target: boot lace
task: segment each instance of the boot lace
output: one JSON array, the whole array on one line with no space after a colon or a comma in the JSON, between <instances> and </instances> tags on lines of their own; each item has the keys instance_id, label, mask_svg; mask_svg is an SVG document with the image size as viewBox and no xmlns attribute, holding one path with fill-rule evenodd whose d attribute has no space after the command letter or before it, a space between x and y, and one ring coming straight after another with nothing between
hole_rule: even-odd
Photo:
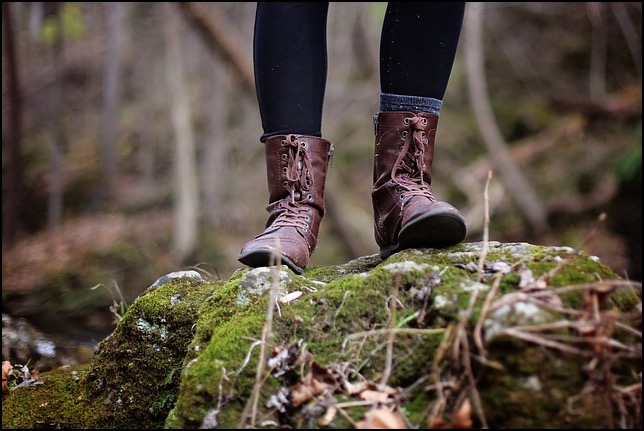
<instances>
[{"instance_id":1,"label":"boot lace","mask_svg":"<svg viewBox=\"0 0 644 431\"><path fill-rule=\"evenodd\" d=\"M286 170L286 179L283 184L290 194L290 199L285 199L277 206L283 210L272 224L277 227L296 227L308 232L312 210L309 206L302 205L302 201L310 201L314 198L311 193L306 193L311 190L313 179L311 175L312 167L308 154L306 150L307 142L303 140L298 142L296 135L288 135L282 142L282 146L288 147L288 162Z\"/></svg>"},{"instance_id":2,"label":"boot lace","mask_svg":"<svg viewBox=\"0 0 644 431\"><path fill-rule=\"evenodd\" d=\"M396 191L402 194L402 201L407 200L414 196L423 196L428 198L433 201L435 199L432 194L431 187L424 181L423 174L425 167L425 151L427 144L426 128L428 124L427 119L419 115L404 118L404 124L409 126L409 130L403 130L402 136L405 140L403 145L392 169L390 182L397 184Z\"/></svg>"}]
</instances>

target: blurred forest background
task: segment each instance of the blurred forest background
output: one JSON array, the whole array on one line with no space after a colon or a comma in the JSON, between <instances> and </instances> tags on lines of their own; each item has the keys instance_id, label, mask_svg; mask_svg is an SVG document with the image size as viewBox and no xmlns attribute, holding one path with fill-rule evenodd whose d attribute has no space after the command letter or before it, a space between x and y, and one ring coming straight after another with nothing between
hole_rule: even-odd
<instances>
[{"instance_id":1,"label":"blurred forest background","mask_svg":"<svg viewBox=\"0 0 644 431\"><path fill-rule=\"evenodd\" d=\"M96 339L110 332L123 309L159 277L169 272L192 268L214 278L228 279L241 265L236 259L243 243L264 229L268 194L260 118L253 83L252 46L255 2L178 3L162 2L2 2L2 270L3 314L25 317L42 331ZM486 199L490 206L489 239L575 247L597 256L624 277L641 281L642 49L642 2L469 2L461 40L438 127L433 176L434 195L461 208L469 224L468 242L483 240ZM372 116L377 111L379 91L378 57L381 25L387 3L377 2L331 2L328 25L329 70L323 133L336 147L327 182L327 211L311 266L341 264L359 256L376 253L370 196L374 139ZM298 32L296 23L283 31Z\"/></svg>"}]
</instances>

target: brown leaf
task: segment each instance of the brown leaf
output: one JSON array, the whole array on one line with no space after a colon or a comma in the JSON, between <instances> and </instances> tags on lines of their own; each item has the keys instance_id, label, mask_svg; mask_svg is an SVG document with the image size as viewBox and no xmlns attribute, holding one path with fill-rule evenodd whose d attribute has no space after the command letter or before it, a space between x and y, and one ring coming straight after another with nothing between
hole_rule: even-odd
<instances>
[{"instance_id":1,"label":"brown leaf","mask_svg":"<svg viewBox=\"0 0 644 431\"><path fill-rule=\"evenodd\" d=\"M402 417L398 412L394 412L385 407L380 407L372 410L366 413L365 420L356 423L356 429L408 429Z\"/></svg>"},{"instance_id":2,"label":"brown leaf","mask_svg":"<svg viewBox=\"0 0 644 431\"><path fill-rule=\"evenodd\" d=\"M465 399L459 408L454 414L450 422L445 421L443 418L437 417L428 424L428 428L433 429L472 429L472 423L471 415L472 409L469 399Z\"/></svg>"},{"instance_id":3,"label":"brown leaf","mask_svg":"<svg viewBox=\"0 0 644 431\"><path fill-rule=\"evenodd\" d=\"M360 396L363 400L375 403L386 403L389 398L388 394L378 391L366 390L362 392L361 391Z\"/></svg>"},{"instance_id":4,"label":"brown leaf","mask_svg":"<svg viewBox=\"0 0 644 431\"><path fill-rule=\"evenodd\" d=\"M336 380L331 371L313 362L311 369L302 382L300 382L294 386L291 392L291 398L293 406L297 407L305 403L311 399L323 393L327 390L334 388L336 384Z\"/></svg>"},{"instance_id":5,"label":"brown leaf","mask_svg":"<svg viewBox=\"0 0 644 431\"><path fill-rule=\"evenodd\" d=\"M470 401L466 398L463 402L458 410L454 415L452 419L452 428L457 429L468 429L472 427L472 423L471 414L472 410Z\"/></svg>"},{"instance_id":6,"label":"brown leaf","mask_svg":"<svg viewBox=\"0 0 644 431\"><path fill-rule=\"evenodd\" d=\"M331 386L327 384L314 379L310 373L305 376L304 381L295 385L291 391L291 398L293 406L297 407L305 403L318 395L322 394L326 390Z\"/></svg>"},{"instance_id":7,"label":"brown leaf","mask_svg":"<svg viewBox=\"0 0 644 431\"><path fill-rule=\"evenodd\" d=\"M337 407L333 406L329 406L326 411L324 415L320 418L317 420L319 426L324 427L328 426L333 420L337 414Z\"/></svg>"},{"instance_id":8,"label":"brown leaf","mask_svg":"<svg viewBox=\"0 0 644 431\"><path fill-rule=\"evenodd\" d=\"M8 376L9 372L13 369L13 367L9 361L3 361L2 364L2 389L3 393L5 393L9 391L8 386Z\"/></svg>"},{"instance_id":9,"label":"brown leaf","mask_svg":"<svg viewBox=\"0 0 644 431\"><path fill-rule=\"evenodd\" d=\"M351 395L355 395L360 393L367 389L367 388L369 384L368 382L363 381L356 383L352 383L348 381L344 381L343 385L347 394Z\"/></svg>"},{"instance_id":10,"label":"brown leaf","mask_svg":"<svg viewBox=\"0 0 644 431\"><path fill-rule=\"evenodd\" d=\"M312 362L311 367L311 371L313 378L319 381L324 382L330 385L336 385L337 381L331 370L327 368L321 366L315 362Z\"/></svg>"},{"instance_id":11,"label":"brown leaf","mask_svg":"<svg viewBox=\"0 0 644 431\"><path fill-rule=\"evenodd\" d=\"M447 424L442 418L438 417L437 417L432 420L432 421L428 423L428 428L431 429L441 429L448 428Z\"/></svg>"}]
</instances>

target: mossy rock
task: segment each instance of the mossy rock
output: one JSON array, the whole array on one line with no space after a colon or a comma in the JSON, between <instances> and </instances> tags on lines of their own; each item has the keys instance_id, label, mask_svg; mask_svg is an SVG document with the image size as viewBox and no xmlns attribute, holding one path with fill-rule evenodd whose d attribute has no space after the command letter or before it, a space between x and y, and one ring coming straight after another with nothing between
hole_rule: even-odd
<instances>
[{"instance_id":1,"label":"mossy rock","mask_svg":"<svg viewBox=\"0 0 644 431\"><path fill-rule=\"evenodd\" d=\"M237 270L229 280L205 280L198 277L169 277L148 288L130 307L113 333L98 345L89 369L43 373L37 385L16 389L3 397L3 428L36 428L51 424L65 428L373 428L482 427L503 428L596 428L641 426L641 386L637 389L641 372L641 284L628 283L592 256L571 248L495 242L462 244L445 250L407 250L382 261L376 256L366 256L338 266L308 269L298 276L284 267Z\"/></svg>"}]
</instances>

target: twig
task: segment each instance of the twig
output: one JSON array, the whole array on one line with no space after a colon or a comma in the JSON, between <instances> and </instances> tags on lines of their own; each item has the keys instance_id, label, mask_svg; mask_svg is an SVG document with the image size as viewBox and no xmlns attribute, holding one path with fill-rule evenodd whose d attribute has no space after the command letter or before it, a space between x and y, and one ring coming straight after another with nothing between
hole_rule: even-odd
<instances>
[{"instance_id":1,"label":"twig","mask_svg":"<svg viewBox=\"0 0 644 431\"><path fill-rule=\"evenodd\" d=\"M246 366L249 363L252 352L252 351L257 345L261 345L261 341L260 341L255 340L251 345L247 353L241 366L235 371L235 375L239 375L241 372Z\"/></svg>"},{"instance_id":2,"label":"twig","mask_svg":"<svg viewBox=\"0 0 644 431\"><path fill-rule=\"evenodd\" d=\"M242 35L235 27L230 25L231 21L221 14L218 8L211 8L207 11L201 3L195 2L177 2L177 5L187 18L192 22L205 43L206 47L210 49L227 61L235 71L235 75L240 81L241 86L247 96L253 97L255 93L253 66L249 56L245 55L246 51Z\"/></svg>"},{"instance_id":3,"label":"twig","mask_svg":"<svg viewBox=\"0 0 644 431\"><path fill-rule=\"evenodd\" d=\"M431 335L441 333L446 330L443 328L422 329L420 328L388 328L386 329L376 329L369 331L363 331L355 333L350 334L345 337L345 342L352 339L371 336L372 335L379 335L392 333L399 334L424 335Z\"/></svg>"},{"instance_id":4,"label":"twig","mask_svg":"<svg viewBox=\"0 0 644 431\"><path fill-rule=\"evenodd\" d=\"M263 328L260 349L260 356L258 362L253 389L250 397L242 413L239 424L239 428L245 428L246 422L250 415L250 425L254 427L257 415L257 408L261 386L263 382L263 377L266 361L268 342L271 337L274 311L274 306L276 302L279 284L279 270L280 258L279 254L273 254L271 260L271 265L272 284L270 292L270 297L268 301L266 320ZM277 250L280 250L279 240L277 246Z\"/></svg>"},{"instance_id":5,"label":"twig","mask_svg":"<svg viewBox=\"0 0 644 431\"><path fill-rule=\"evenodd\" d=\"M641 340L642 336L642 332L632 328L617 321L616 322L615 320L614 325L620 329L624 330L632 335L639 337Z\"/></svg>"},{"instance_id":6,"label":"twig","mask_svg":"<svg viewBox=\"0 0 644 431\"><path fill-rule=\"evenodd\" d=\"M597 224L593 227L593 229L586 237L580 247L582 250L586 248L594 239L599 229L599 226L605 222L607 218L607 216L605 212L603 212L598 216L597 220Z\"/></svg>"},{"instance_id":7,"label":"twig","mask_svg":"<svg viewBox=\"0 0 644 431\"><path fill-rule=\"evenodd\" d=\"M485 208L483 232L483 245L479 259L478 271L477 276L477 281L481 282L484 272L484 264L485 260L489 247L489 226L490 222L489 209L489 194L488 194L490 182L492 177L492 171L488 171L488 176L485 188L484 189L484 206Z\"/></svg>"},{"instance_id":8,"label":"twig","mask_svg":"<svg viewBox=\"0 0 644 431\"><path fill-rule=\"evenodd\" d=\"M461 313L459 321L459 337L456 343L461 344L463 349L462 356L462 364L465 369L466 377L469 383L473 405L479 419L484 429L488 427L480 398L476 385L476 382L472 370L470 356L469 344L465 327L471 316L473 308L477 300L479 289L474 289L470 297L467 312Z\"/></svg>"},{"instance_id":9,"label":"twig","mask_svg":"<svg viewBox=\"0 0 644 431\"><path fill-rule=\"evenodd\" d=\"M339 314L344 305L346 300L350 293L350 291L345 291L343 298L340 305L339 306L334 315L333 322L333 327L335 330L335 324L337 317Z\"/></svg>"},{"instance_id":10,"label":"twig","mask_svg":"<svg viewBox=\"0 0 644 431\"><path fill-rule=\"evenodd\" d=\"M494 282L487 295L481 310L476 324L473 333L474 341L479 351L479 353L482 359L485 360L486 352L482 338L482 329L484 320L487 315L489 310L490 304L498 289L503 273L497 273L495 277Z\"/></svg>"},{"instance_id":11,"label":"twig","mask_svg":"<svg viewBox=\"0 0 644 431\"><path fill-rule=\"evenodd\" d=\"M349 415L345 412L343 408L339 407L339 405L337 405L337 410L340 415L348 422L349 422L351 426L355 429L357 428L357 424L350 415Z\"/></svg>"},{"instance_id":12,"label":"twig","mask_svg":"<svg viewBox=\"0 0 644 431\"><path fill-rule=\"evenodd\" d=\"M393 291L388 301L392 304L388 307L389 311L388 331L386 344L385 365L381 380L381 384L386 385L391 373L393 357L394 332L390 330L395 328L397 301L398 292L402 275L401 273L397 273L395 277L394 285L392 289Z\"/></svg>"},{"instance_id":13,"label":"twig","mask_svg":"<svg viewBox=\"0 0 644 431\"><path fill-rule=\"evenodd\" d=\"M565 344L549 340L539 336L530 333L526 333L512 328L505 328L498 333L503 334L536 344L538 344L557 349L566 352L583 356L590 356L591 354L586 351L569 346Z\"/></svg>"},{"instance_id":14,"label":"twig","mask_svg":"<svg viewBox=\"0 0 644 431\"><path fill-rule=\"evenodd\" d=\"M452 324L446 328L440 344L437 349L432 362L431 377L434 385L427 388L427 390L434 389L437 399L435 403L429 408L429 413L425 413L423 417L429 414L426 423L433 423L439 415L443 412L446 402L443 392L443 383L440 379L440 374L439 365L449 346L453 341L454 325Z\"/></svg>"},{"instance_id":15,"label":"twig","mask_svg":"<svg viewBox=\"0 0 644 431\"><path fill-rule=\"evenodd\" d=\"M211 273L205 269L201 268L201 265L208 265L208 263L202 262L203 263L198 263L192 266L195 270L201 272L199 273L205 274L212 280L221 280L221 276L216 268L213 268L216 275L216 277Z\"/></svg>"}]
</instances>

